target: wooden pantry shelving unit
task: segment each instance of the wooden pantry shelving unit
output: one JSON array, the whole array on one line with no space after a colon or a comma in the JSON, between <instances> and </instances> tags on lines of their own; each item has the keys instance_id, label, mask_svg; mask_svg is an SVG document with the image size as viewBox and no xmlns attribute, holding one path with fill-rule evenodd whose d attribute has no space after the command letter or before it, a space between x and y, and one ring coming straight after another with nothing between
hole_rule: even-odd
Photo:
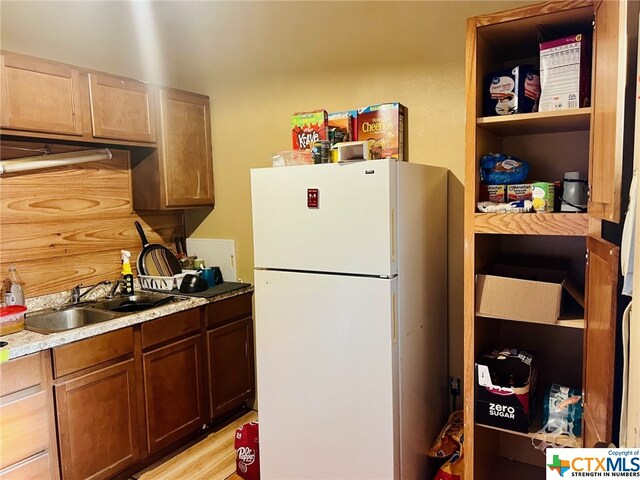
<instances>
[{"instance_id":1,"label":"wooden pantry shelving unit","mask_svg":"<svg viewBox=\"0 0 640 480\"><path fill-rule=\"evenodd\" d=\"M611 441L618 262L618 247L601 238L601 220L620 222L624 93L626 78L626 26L630 7L627 1L607 2L574 0L550 2L468 19L466 57L467 82L464 293L464 342L465 478L480 480L495 478L544 479L545 457L530 444L536 437L535 421L530 433L519 433L475 423L475 361L481 355L497 347L520 348L537 354L539 390L553 382L583 390L584 403L583 436L571 442L572 446L592 447L597 441ZM483 117L483 93L486 74L525 63L539 64L538 26L568 35L593 32L593 50L591 107L550 112L539 112L500 117ZM476 315L476 274L502 256L558 257L568 262L569 276L584 286L585 318L562 320L555 324L528 323L517 319L486 318ZM477 212L480 179L478 172L479 158L490 152L503 152L530 161L530 178L549 181L561 180L567 171L588 171L590 195L587 213L486 214Z\"/></svg>"}]
</instances>

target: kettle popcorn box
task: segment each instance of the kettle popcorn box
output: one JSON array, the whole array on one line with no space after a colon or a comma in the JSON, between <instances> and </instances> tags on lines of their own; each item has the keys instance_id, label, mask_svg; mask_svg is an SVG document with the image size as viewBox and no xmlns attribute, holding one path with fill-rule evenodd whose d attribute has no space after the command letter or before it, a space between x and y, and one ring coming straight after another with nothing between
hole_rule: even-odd
<instances>
[{"instance_id":1,"label":"kettle popcorn box","mask_svg":"<svg viewBox=\"0 0 640 480\"><path fill-rule=\"evenodd\" d=\"M358 109L357 122L357 141L369 141L370 159L393 158L400 161L408 161L407 150L407 108L399 103L386 103Z\"/></svg>"},{"instance_id":2,"label":"kettle popcorn box","mask_svg":"<svg viewBox=\"0 0 640 480\"><path fill-rule=\"evenodd\" d=\"M537 70L531 65L523 65L493 73L487 76L485 91L484 116L507 115L534 112L538 110L538 100L540 96L540 76Z\"/></svg>"},{"instance_id":3,"label":"kettle popcorn box","mask_svg":"<svg viewBox=\"0 0 640 480\"><path fill-rule=\"evenodd\" d=\"M295 113L292 117L292 137L293 149L298 150L307 150L311 149L314 143L324 140L328 140L328 113L324 110L318 110L310 112L301 112Z\"/></svg>"}]
</instances>

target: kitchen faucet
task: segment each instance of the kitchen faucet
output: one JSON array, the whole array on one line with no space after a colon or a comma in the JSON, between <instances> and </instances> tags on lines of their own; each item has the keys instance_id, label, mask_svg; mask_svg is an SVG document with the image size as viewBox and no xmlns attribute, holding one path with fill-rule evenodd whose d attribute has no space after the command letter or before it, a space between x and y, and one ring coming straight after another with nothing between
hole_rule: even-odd
<instances>
[{"instance_id":1,"label":"kitchen faucet","mask_svg":"<svg viewBox=\"0 0 640 480\"><path fill-rule=\"evenodd\" d=\"M75 305L79 303L82 297L86 296L96 288L102 285L110 285L112 281L104 280L90 287L89 289L82 293L80 293L80 287L83 285L81 284L74 286L71 292L71 303Z\"/></svg>"},{"instance_id":2,"label":"kitchen faucet","mask_svg":"<svg viewBox=\"0 0 640 480\"><path fill-rule=\"evenodd\" d=\"M117 289L119 285L124 286L122 287L126 286L126 282L124 278L119 278L113 282L112 288L107 296L107 298L111 299L115 297L115 294Z\"/></svg>"}]
</instances>

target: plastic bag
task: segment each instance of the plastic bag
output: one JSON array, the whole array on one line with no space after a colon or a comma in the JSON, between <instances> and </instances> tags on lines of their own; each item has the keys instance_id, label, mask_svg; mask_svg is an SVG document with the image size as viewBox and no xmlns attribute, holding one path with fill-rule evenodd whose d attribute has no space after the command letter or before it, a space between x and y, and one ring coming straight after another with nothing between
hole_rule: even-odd
<instances>
[{"instance_id":1,"label":"plastic bag","mask_svg":"<svg viewBox=\"0 0 640 480\"><path fill-rule=\"evenodd\" d=\"M537 432L539 440L532 438L532 445L543 452L548 448L555 448L569 446L575 438L581 436L582 418L583 409L581 391L556 384L552 384L545 392L543 404L543 428ZM562 442L556 443L562 437ZM571 442L563 441L568 438Z\"/></svg>"},{"instance_id":2,"label":"plastic bag","mask_svg":"<svg viewBox=\"0 0 640 480\"><path fill-rule=\"evenodd\" d=\"M439 469L434 478L434 480L464 480L464 461L462 445L460 451L454 453L450 459Z\"/></svg>"},{"instance_id":3,"label":"plastic bag","mask_svg":"<svg viewBox=\"0 0 640 480\"><path fill-rule=\"evenodd\" d=\"M499 153L495 154L488 154L481 158L480 163L480 177L482 182L489 184L515 184L524 182L529 172L529 164L515 157Z\"/></svg>"},{"instance_id":4,"label":"plastic bag","mask_svg":"<svg viewBox=\"0 0 640 480\"><path fill-rule=\"evenodd\" d=\"M450 415L445 426L443 428L428 452L428 456L435 458L445 458L450 456L460 449L460 444L464 429L464 419L462 410L457 410Z\"/></svg>"}]
</instances>

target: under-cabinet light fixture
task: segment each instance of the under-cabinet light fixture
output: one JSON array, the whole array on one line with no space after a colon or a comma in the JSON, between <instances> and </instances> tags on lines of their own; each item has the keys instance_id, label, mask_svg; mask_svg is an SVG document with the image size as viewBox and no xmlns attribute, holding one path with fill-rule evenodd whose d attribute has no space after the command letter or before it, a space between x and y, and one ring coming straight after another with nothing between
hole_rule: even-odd
<instances>
[{"instance_id":1,"label":"under-cabinet light fixture","mask_svg":"<svg viewBox=\"0 0 640 480\"><path fill-rule=\"evenodd\" d=\"M96 149L73 152L28 157L11 160L6 160L0 161L0 174L20 172L32 170L36 170L89 162L108 160L112 158L112 152L107 148L102 149Z\"/></svg>"}]
</instances>

